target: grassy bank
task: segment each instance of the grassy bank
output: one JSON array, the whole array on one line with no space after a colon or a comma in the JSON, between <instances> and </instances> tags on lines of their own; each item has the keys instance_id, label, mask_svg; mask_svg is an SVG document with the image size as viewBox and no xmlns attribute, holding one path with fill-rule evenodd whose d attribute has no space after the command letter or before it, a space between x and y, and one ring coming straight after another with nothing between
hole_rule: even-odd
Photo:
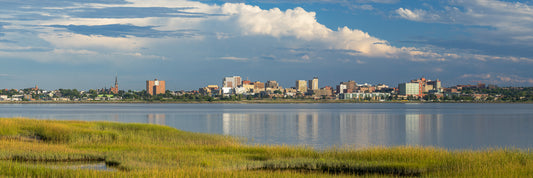
<instances>
[{"instance_id":1,"label":"grassy bank","mask_svg":"<svg viewBox=\"0 0 533 178\"><path fill-rule=\"evenodd\" d=\"M285 146L246 145L234 137L186 132L163 126L142 124L129 124L106 122L61 121L18 119L5 119L0 119L0 176L15 177L120 177L308 177L367 176L378 177L403 176L441 177L445 176L514 177L533 177L533 153L523 150L496 149L481 151L451 151L428 147L407 147L352 149L331 149L318 151L310 148ZM48 165L56 163L68 164L68 162L91 161L104 162L115 171L95 170L79 170Z\"/></svg>"}]
</instances>

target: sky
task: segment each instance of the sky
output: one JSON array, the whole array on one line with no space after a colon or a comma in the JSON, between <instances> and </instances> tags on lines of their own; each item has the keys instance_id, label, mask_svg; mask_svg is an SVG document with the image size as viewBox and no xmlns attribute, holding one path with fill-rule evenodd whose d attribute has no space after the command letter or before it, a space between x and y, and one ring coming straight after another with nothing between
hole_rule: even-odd
<instances>
[{"instance_id":1,"label":"sky","mask_svg":"<svg viewBox=\"0 0 533 178\"><path fill-rule=\"evenodd\" d=\"M533 86L533 1L473 0L257 0L251 1L229 0L80 0L26 0L22 1L0 0L0 84L0 88L29 88L36 85L44 89L74 88L84 90L108 87L114 84L114 77L118 76L119 88L123 90L144 90L145 81L154 79L165 80L168 90L193 90L212 84L221 85L224 76L238 76L254 81L276 80L284 87L293 87L296 80L308 80L318 76L320 87L336 85L343 81L353 80L358 83L385 84L395 87L400 83L423 77L434 80L439 78L445 86L482 82L502 86Z\"/></svg>"}]
</instances>

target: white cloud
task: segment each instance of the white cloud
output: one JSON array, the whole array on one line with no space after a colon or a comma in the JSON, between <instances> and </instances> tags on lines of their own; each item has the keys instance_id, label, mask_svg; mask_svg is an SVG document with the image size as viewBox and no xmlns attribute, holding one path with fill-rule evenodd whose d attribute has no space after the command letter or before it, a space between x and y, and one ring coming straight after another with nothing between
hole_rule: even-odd
<instances>
[{"instance_id":1,"label":"white cloud","mask_svg":"<svg viewBox=\"0 0 533 178\"><path fill-rule=\"evenodd\" d=\"M448 2L451 3L442 10L437 10L427 11L419 9L412 10L403 8L396 9L396 13L401 17L413 21L420 21L434 23L441 23L460 24L470 26L486 26L496 28L496 30L517 39L527 38L533 31L533 7L523 3L517 2L510 2L494 0L454 0Z\"/></svg>"},{"instance_id":2,"label":"white cloud","mask_svg":"<svg viewBox=\"0 0 533 178\"><path fill-rule=\"evenodd\" d=\"M349 50L357 51L351 54L358 56L395 58L406 57L409 59L426 60L434 60L436 53L429 53L413 48L399 48L389 45L387 41L374 37L367 33L360 30L343 27L339 28L335 31L317 22L315 12L308 12L301 8L289 9L285 11L275 8L268 10L264 10L258 7L244 4L234 4L226 3L221 8L221 13L229 15L229 17L220 18L231 23L236 23L238 27L236 30L241 32L244 36L257 35L262 35L271 36L277 38L294 38L311 42L330 49Z\"/></svg>"},{"instance_id":3,"label":"white cloud","mask_svg":"<svg viewBox=\"0 0 533 178\"><path fill-rule=\"evenodd\" d=\"M390 45L388 41L375 37L368 33L357 29L342 27L331 29L317 21L315 12L310 12L299 7L282 11L276 8L266 10L256 6L243 4L227 3L221 6L204 4L200 2L161 0L150 1L130 0L128 4L81 4L67 8L73 10L80 8L132 7L162 7L173 8L194 7L183 11L207 14L220 14L216 16L207 16L200 18L173 17L119 18L96 18L70 17L68 13L58 14L59 18L29 22L13 21L14 24L26 28L30 24L36 24L41 26L31 28L36 31L37 37L48 43L38 47L50 49L54 57L42 57L38 60L48 59L53 60L59 55L123 55L141 58L160 59L167 59L170 51L161 52L156 46L167 44L182 45L190 40L200 41L199 46L223 40L231 41L231 45L247 47L259 45L249 43L268 43L261 46L279 46L283 48L311 48L315 50L340 50L337 52L353 56L372 58L406 59L413 61L427 61L431 60L444 61L457 58L458 54L447 53L441 54L429 50L412 47L397 47ZM170 31L189 29L198 30L198 35L180 37L151 37L86 35L69 32L65 29L48 27L50 25L112 25L115 24L126 24L134 26L151 27L155 30ZM416 20L427 20L428 17L437 18L422 10L414 11L401 8L397 10L405 18ZM301 60L312 61L321 59L313 55L294 54L293 56L281 55L280 58L289 59L284 61ZM356 3L395 3L395 0L363 0ZM249 53L240 58L222 57L226 60L241 60L254 58L254 53L245 51ZM35 46L28 45L16 46L16 48L34 49ZM269 51L257 49L251 51L267 55ZM220 54L209 54L198 58L207 58L207 56L220 56ZM251 41L246 39L261 39L261 41ZM6 49L10 48L4 45L0 47ZM176 56L180 54L170 54Z\"/></svg>"},{"instance_id":4,"label":"white cloud","mask_svg":"<svg viewBox=\"0 0 533 178\"><path fill-rule=\"evenodd\" d=\"M476 78L485 79L489 79L491 78L491 74L464 74L459 78Z\"/></svg>"},{"instance_id":5,"label":"white cloud","mask_svg":"<svg viewBox=\"0 0 533 178\"><path fill-rule=\"evenodd\" d=\"M315 12L308 12L301 8L289 9L284 12L277 8L275 8L268 10L264 10L256 6L241 4L234 4L226 3L221 8L221 13L235 17L242 30L245 35L268 35L276 37L289 36L294 36L299 39L310 40L326 36L332 31L323 25L316 22L315 16Z\"/></svg>"},{"instance_id":6,"label":"white cloud","mask_svg":"<svg viewBox=\"0 0 533 178\"><path fill-rule=\"evenodd\" d=\"M310 56L308 55L303 55L301 58L301 59L306 60L310 60Z\"/></svg>"},{"instance_id":7,"label":"white cloud","mask_svg":"<svg viewBox=\"0 0 533 178\"><path fill-rule=\"evenodd\" d=\"M502 60L516 62L533 62L533 59L531 58L522 57L506 56L495 56L476 54L470 54L464 56L466 57L482 61L497 60Z\"/></svg>"},{"instance_id":8,"label":"white cloud","mask_svg":"<svg viewBox=\"0 0 533 178\"><path fill-rule=\"evenodd\" d=\"M225 57L220 57L219 59L225 60L240 61L244 61L249 60L248 58L236 57L232 56L229 56Z\"/></svg>"},{"instance_id":9,"label":"white cloud","mask_svg":"<svg viewBox=\"0 0 533 178\"><path fill-rule=\"evenodd\" d=\"M424 10L418 9L413 10L401 8L400 8L395 11L402 18L414 21L434 21L440 19L440 16L437 14L432 14Z\"/></svg>"},{"instance_id":10,"label":"white cloud","mask_svg":"<svg viewBox=\"0 0 533 178\"><path fill-rule=\"evenodd\" d=\"M400 8L396 10L396 14L397 13L403 18L410 20L416 21L420 21L424 18L422 17L425 16L426 12L422 10L415 10L415 12L412 11L408 9Z\"/></svg>"},{"instance_id":11,"label":"white cloud","mask_svg":"<svg viewBox=\"0 0 533 178\"><path fill-rule=\"evenodd\" d=\"M93 35L89 36L67 32L56 32L58 33L41 34L39 37L51 43L55 47L59 49L73 49L80 50L87 49L85 50L114 51L118 50L121 51L133 51L138 49L143 46L143 41L137 38L128 38L112 37Z\"/></svg>"}]
</instances>

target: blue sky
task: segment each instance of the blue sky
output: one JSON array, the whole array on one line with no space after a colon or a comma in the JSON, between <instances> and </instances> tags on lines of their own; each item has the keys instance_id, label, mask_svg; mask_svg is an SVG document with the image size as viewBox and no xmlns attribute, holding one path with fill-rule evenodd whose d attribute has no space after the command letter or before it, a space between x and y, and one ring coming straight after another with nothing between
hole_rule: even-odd
<instances>
[{"instance_id":1,"label":"blue sky","mask_svg":"<svg viewBox=\"0 0 533 178\"><path fill-rule=\"evenodd\" d=\"M12 1L0 0L0 84L0 88L27 88L36 85L46 89L69 88L85 89L108 87L114 83L114 75L118 74L120 89L143 90L145 80L156 78L167 81L167 89L176 90L196 89L211 84L221 84L224 76L240 75L253 81L277 80L284 87L293 87L295 80L308 80L315 76L320 78L320 87L337 85L341 81L354 80L359 83L384 83L392 86L419 77L442 80L445 86L482 82L504 86L533 86L533 1L467 0L296 0L215 1L207 0L192 1L178 0L86 0Z\"/></svg>"}]
</instances>

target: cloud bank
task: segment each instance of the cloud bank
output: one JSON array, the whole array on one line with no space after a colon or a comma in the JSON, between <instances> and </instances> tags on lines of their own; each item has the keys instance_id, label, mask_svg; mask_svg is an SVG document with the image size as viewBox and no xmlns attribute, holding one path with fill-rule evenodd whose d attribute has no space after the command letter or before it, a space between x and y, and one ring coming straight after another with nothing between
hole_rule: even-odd
<instances>
[{"instance_id":1,"label":"cloud bank","mask_svg":"<svg viewBox=\"0 0 533 178\"><path fill-rule=\"evenodd\" d=\"M400 46L398 42L387 40L353 24L349 26L329 27L317 20L317 13L300 7L292 7L284 9L268 8L231 1L223 4L211 4L204 1L168 0L152 0L76 1L53 0L45 2L31 0L6 2L0 8L4 13L0 14L0 61L30 61L51 64L65 64L74 66L108 64L116 68L128 66L130 70L152 65L183 67L187 70L213 62L217 65L207 67L222 74L221 64L228 62L233 69L270 67L289 66L298 68L301 63L315 69L327 65L342 64L346 71L354 71L348 67L370 67L374 69L414 71L418 74L424 71L440 73L461 70L468 66L478 72L497 69L500 64L516 67L530 65L533 45L533 20L530 5L492 0L451 0L442 9L428 8L411 8L399 7L387 12L396 14L391 20L407 20L417 22L466 26L472 37L454 41L447 39L429 39L413 45ZM349 3L367 10L375 10L373 5L402 6L398 0L358 0L349 2L333 0L328 2L304 1L295 3L325 3L338 4ZM395 29L388 29L388 33L398 36ZM463 71L453 77L460 77ZM18 65L23 62L11 62ZM510 82L514 80L501 80Z\"/></svg>"},{"instance_id":2,"label":"cloud bank","mask_svg":"<svg viewBox=\"0 0 533 178\"><path fill-rule=\"evenodd\" d=\"M394 10L398 17L412 21L428 23L437 23L455 25L461 25L456 28L466 28L466 32L470 34L468 37L461 37L461 39L429 39L425 44L433 45L445 48L454 48L459 49L470 48L472 55L468 56L486 55L493 59L497 58L507 60L523 59L526 61L531 61L533 42L533 7L525 3L494 0L455 0L451 1L445 1L446 5L441 8L415 9L401 8Z\"/></svg>"}]
</instances>

